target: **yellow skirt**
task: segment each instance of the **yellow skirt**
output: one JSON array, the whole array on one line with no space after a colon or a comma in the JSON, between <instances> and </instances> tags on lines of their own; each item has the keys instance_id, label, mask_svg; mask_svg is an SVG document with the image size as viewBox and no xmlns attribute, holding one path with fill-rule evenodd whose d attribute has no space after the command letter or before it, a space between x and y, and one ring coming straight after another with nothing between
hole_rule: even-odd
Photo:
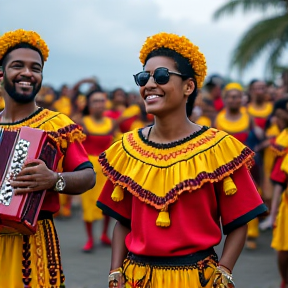
<instances>
[{"instance_id":1,"label":"yellow skirt","mask_svg":"<svg viewBox=\"0 0 288 288\"><path fill-rule=\"evenodd\" d=\"M271 247L278 251L288 251L288 200L287 189L282 195L282 197L276 221L276 226L273 230L273 236L272 240Z\"/></svg>"},{"instance_id":2,"label":"yellow skirt","mask_svg":"<svg viewBox=\"0 0 288 288\"><path fill-rule=\"evenodd\" d=\"M94 187L81 195L82 202L83 216L83 220L87 222L91 222L102 219L103 217L102 210L99 209L96 205L96 203L104 186L107 179L106 178L102 172L101 166L100 165L98 161L98 157L89 155L89 159L92 164L93 164L95 173L96 173L96 183Z\"/></svg>"},{"instance_id":3,"label":"yellow skirt","mask_svg":"<svg viewBox=\"0 0 288 288\"><path fill-rule=\"evenodd\" d=\"M59 242L54 225L52 220L39 220L36 235L25 236L18 234L0 234L0 288L51 288L65 287L64 283L65 279L63 273L61 264Z\"/></svg>"},{"instance_id":4,"label":"yellow skirt","mask_svg":"<svg viewBox=\"0 0 288 288\"><path fill-rule=\"evenodd\" d=\"M171 257L167 258L161 258L166 264L163 263L159 265L159 263L156 264L148 260L139 260L137 255L135 261L135 255L128 255L123 264L123 271L126 283L125 284L125 288L164 288L173 288L177 287L186 288L203 288L201 287L212 288L216 266L218 261L216 255L211 255L200 260L192 264L187 264L173 263L175 261L170 261ZM146 258L154 258L152 257L143 257Z\"/></svg>"}]
</instances>

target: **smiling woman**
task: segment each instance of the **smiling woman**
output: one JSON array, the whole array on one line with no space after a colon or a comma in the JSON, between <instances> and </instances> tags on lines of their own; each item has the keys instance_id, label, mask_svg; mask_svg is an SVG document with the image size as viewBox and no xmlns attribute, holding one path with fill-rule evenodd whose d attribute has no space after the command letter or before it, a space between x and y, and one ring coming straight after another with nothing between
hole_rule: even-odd
<instances>
[{"instance_id":1,"label":"smiling woman","mask_svg":"<svg viewBox=\"0 0 288 288\"><path fill-rule=\"evenodd\" d=\"M193 123L189 119L197 93L197 87L201 87L206 73L206 63L205 58L198 48L185 37L166 33L160 33L146 39L140 53L140 59L143 65L143 71L138 73L134 77L136 84L140 86L140 93L145 102L147 112L153 114L155 118L154 125L124 134L122 140L117 142L99 157L103 172L108 178L97 204L104 212L118 220L113 233L111 270L109 276L109 287L134 287L169 288L234 287L231 272L244 245L246 234L246 223L266 210L250 176L248 169L252 162L253 152L237 140L223 132ZM221 224L226 237L224 249L219 261L213 247L221 241Z\"/></svg>"}]
</instances>

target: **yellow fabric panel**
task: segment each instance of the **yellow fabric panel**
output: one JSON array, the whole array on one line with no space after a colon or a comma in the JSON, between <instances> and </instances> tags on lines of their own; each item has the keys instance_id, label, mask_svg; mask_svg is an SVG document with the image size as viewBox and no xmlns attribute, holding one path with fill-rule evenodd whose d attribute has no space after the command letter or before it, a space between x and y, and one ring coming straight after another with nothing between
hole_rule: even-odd
<instances>
[{"instance_id":1,"label":"yellow fabric panel","mask_svg":"<svg viewBox=\"0 0 288 288\"><path fill-rule=\"evenodd\" d=\"M130 106L124 110L121 116L121 118L130 118L141 114L141 110L139 106L137 105L132 105Z\"/></svg>"},{"instance_id":2,"label":"yellow fabric panel","mask_svg":"<svg viewBox=\"0 0 288 288\"><path fill-rule=\"evenodd\" d=\"M278 135L275 142L276 142L276 144L285 148L288 147L288 128L284 129L280 134L281 135Z\"/></svg>"},{"instance_id":3,"label":"yellow fabric panel","mask_svg":"<svg viewBox=\"0 0 288 288\"><path fill-rule=\"evenodd\" d=\"M96 185L91 189L82 194L81 195L83 214L83 220L88 222L92 222L103 218L102 210L99 209L96 205L96 203L105 184L107 179L106 178L103 174L101 168L101 167L98 161L98 157L96 156L89 155L89 159L93 165L94 166L94 170L96 173Z\"/></svg>"},{"instance_id":4,"label":"yellow fabric panel","mask_svg":"<svg viewBox=\"0 0 288 288\"><path fill-rule=\"evenodd\" d=\"M151 287L156 288L192 288L201 288L203 287L208 288L212 288L214 279L216 264L214 261L205 259L201 262L206 263L208 267L202 269L198 269L193 267L170 267L172 268L167 267L163 268L161 267L145 265L134 263L131 260L125 259L123 266L123 271L125 271L125 288L131 288L136 287L136 282L139 288ZM206 285L201 286L200 279L200 274L202 280Z\"/></svg>"},{"instance_id":5,"label":"yellow fabric panel","mask_svg":"<svg viewBox=\"0 0 288 288\"><path fill-rule=\"evenodd\" d=\"M5 102L2 96L0 96L0 111L4 109L5 107Z\"/></svg>"},{"instance_id":6,"label":"yellow fabric panel","mask_svg":"<svg viewBox=\"0 0 288 288\"><path fill-rule=\"evenodd\" d=\"M256 238L260 237L259 236L259 222L258 218L255 218L249 222L248 223L247 237Z\"/></svg>"},{"instance_id":7,"label":"yellow fabric panel","mask_svg":"<svg viewBox=\"0 0 288 288\"><path fill-rule=\"evenodd\" d=\"M280 131L277 125L276 124L272 124L266 131L265 135L267 136L265 137L271 137L278 136L280 133Z\"/></svg>"},{"instance_id":8,"label":"yellow fabric panel","mask_svg":"<svg viewBox=\"0 0 288 288\"><path fill-rule=\"evenodd\" d=\"M142 121L140 120L136 120L132 123L131 127L131 131L132 131L136 129L144 128L145 127L145 123Z\"/></svg>"},{"instance_id":9,"label":"yellow fabric panel","mask_svg":"<svg viewBox=\"0 0 288 288\"><path fill-rule=\"evenodd\" d=\"M198 120L194 122L197 124L203 126L211 127L212 125L210 118L209 118L205 116L201 116L197 119Z\"/></svg>"},{"instance_id":10,"label":"yellow fabric panel","mask_svg":"<svg viewBox=\"0 0 288 288\"><path fill-rule=\"evenodd\" d=\"M36 288L53 288L51 287L60 288L60 279L61 275L59 267L55 269L56 274L55 279L57 280L55 285L48 284L50 276L48 267L49 259L48 261L47 251L51 251L51 247L47 247L46 243L44 230L48 230L45 227L49 226L52 232L51 237L52 241L51 245L56 245L53 223L49 220L45 220L43 221L38 221L37 231L35 235L29 236L30 251L31 255L30 257L31 263L28 268L31 268L31 277L32 279L30 283L31 287ZM19 288L24 286L22 280L23 240L23 236L18 234L10 235L0 234L0 253L1 257L0 266L0 287ZM55 257L57 266L60 264L60 255L58 255L56 250L54 256ZM54 250L57 247L53 247Z\"/></svg>"},{"instance_id":11,"label":"yellow fabric panel","mask_svg":"<svg viewBox=\"0 0 288 288\"><path fill-rule=\"evenodd\" d=\"M273 236L272 240L271 247L278 251L288 251L288 197L287 190L282 194L282 198L277 217L276 222L276 226L273 230Z\"/></svg>"},{"instance_id":12,"label":"yellow fabric panel","mask_svg":"<svg viewBox=\"0 0 288 288\"><path fill-rule=\"evenodd\" d=\"M68 116L70 116L72 111L71 99L69 97L65 96L61 96L59 99L54 102L54 107L56 110L57 111L64 114Z\"/></svg>"},{"instance_id":13,"label":"yellow fabric panel","mask_svg":"<svg viewBox=\"0 0 288 288\"><path fill-rule=\"evenodd\" d=\"M276 137L275 144L272 144L270 147L277 156L281 156L285 155L288 151L288 128L286 128Z\"/></svg>"},{"instance_id":14,"label":"yellow fabric panel","mask_svg":"<svg viewBox=\"0 0 288 288\"><path fill-rule=\"evenodd\" d=\"M284 158L282 163L280 169L287 174L288 174L288 156L287 154Z\"/></svg>"}]
</instances>

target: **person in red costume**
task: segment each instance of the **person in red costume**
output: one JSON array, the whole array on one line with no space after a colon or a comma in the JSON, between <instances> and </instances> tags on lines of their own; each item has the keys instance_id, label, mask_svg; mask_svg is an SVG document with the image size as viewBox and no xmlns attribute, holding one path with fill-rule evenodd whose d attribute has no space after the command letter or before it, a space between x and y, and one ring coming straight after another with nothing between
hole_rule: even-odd
<instances>
[{"instance_id":1,"label":"person in red costume","mask_svg":"<svg viewBox=\"0 0 288 288\"><path fill-rule=\"evenodd\" d=\"M95 204L106 181L98 161L98 156L104 151L110 147L114 139L115 122L113 119L104 116L107 98L106 94L100 89L94 89L87 96L87 104L83 112L84 116L82 119L82 126L87 137L83 143L83 145L87 152L90 160L93 164L96 175L96 185L90 190L81 196L82 200L83 214L83 218L85 225L87 236L87 241L83 248L83 252L90 252L94 247L93 222L100 220L103 218L102 212ZM104 223L101 238L100 237L102 244L111 245L111 241L108 236L108 226L110 217L104 214Z\"/></svg>"},{"instance_id":2,"label":"person in red costume","mask_svg":"<svg viewBox=\"0 0 288 288\"><path fill-rule=\"evenodd\" d=\"M253 161L253 152L239 141L226 133L213 128L197 125L189 120L197 93L197 88L201 88L206 74L206 59L199 49L184 36L166 33L160 33L147 38L140 52L140 60L143 66L134 78L145 104L147 113L153 114L155 118L154 125L126 133L98 158L103 172L108 178L96 205L117 220L113 234L111 268L108 279L109 287L192 288L231 288L235 287L232 275L232 271L245 243L247 227L246 223L267 210L260 197L248 170ZM223 251L219 261L213 247L222 240L221 222L226 237Z\"/></svg>"}]
</instances>

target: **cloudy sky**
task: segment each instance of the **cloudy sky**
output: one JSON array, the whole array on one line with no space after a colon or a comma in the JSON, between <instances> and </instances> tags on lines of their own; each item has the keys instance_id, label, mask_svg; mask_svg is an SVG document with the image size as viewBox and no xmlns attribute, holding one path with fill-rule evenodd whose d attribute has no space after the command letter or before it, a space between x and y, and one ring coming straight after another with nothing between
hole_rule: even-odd
<instances>
[{"instance_id":1,"label":"cloudy sky","mask_svg":"<svg viewBox=\"0 0 288 288\"><path fill-rule=\"evenodd\" d=\"M21 28L38 32L47 43L50 49L50 55L44 69L44 83L51 84L58 89L63 82L71 85L82 78L89 77L97 77L102 85L109 90L118 86L128 89L136 89L132 75L140 71L141 67L138 57L139 51L146 37L162 31L184 35L197 45L207 58L208 74L219 73L236 79L237 73L229 70L229 59L231 52L244 31L253 23L262 17L262 14L252 13L244 16L242 12L232 17L228 17L216 22L212 20L213 11L228 0L45 0L1 0L0 5L0 34L10 30ZM247 81L253 78L263 76L263 63L261 59L246 72L241 80Z\"/></svg>"}]
</instances>

